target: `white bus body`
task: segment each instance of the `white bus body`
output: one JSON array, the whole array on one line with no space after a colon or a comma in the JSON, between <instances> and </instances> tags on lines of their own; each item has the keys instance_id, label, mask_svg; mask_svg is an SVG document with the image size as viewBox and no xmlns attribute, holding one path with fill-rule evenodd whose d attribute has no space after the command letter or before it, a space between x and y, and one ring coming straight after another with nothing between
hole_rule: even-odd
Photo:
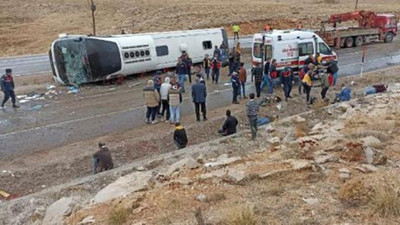
<instances>
[{"instance_id":1,"label":"white bus body","mask_svg":"<svg viewBox=\"0 0 400 225\"><path fill-rule=\"evenodd\" d=\"M52 68L55 79L58 83L67 85L72 84L79 84L93 82L108 79L119 76L124 76L157 70L175 67L178 59L184 50L188 53L194 63L201 63L205 54L212 56L214 51L214 46L219 46L224 42L228 44L226 32L223 28L217 28L215 29L210 29L179 31L154 33L118 35L106 36L95 36L65 35L56 40L52 43L49 55Z\"/></svg>"},{"instance_id":2,"label":"white bus body","mask_svg":"<svg viewBox=\"0 0 400 225\"><path fill-rule=\"evenodd\" d=\"M264 34L265 38L265 53L264 60L271 59L269 60L275 59L277 63L277 70L281 70L286 66L292 67L294 71L298 71L301 66L305 64L305 61L311 53L314 57L319 53L323 60L327 61L330 60L337 60L337 55L318 35L311 31L297 30L275 30L270 32L255 34L253 38L252 55L252 62L253 66L261 62L261 47Z\"/></svg>"}]
</instances>

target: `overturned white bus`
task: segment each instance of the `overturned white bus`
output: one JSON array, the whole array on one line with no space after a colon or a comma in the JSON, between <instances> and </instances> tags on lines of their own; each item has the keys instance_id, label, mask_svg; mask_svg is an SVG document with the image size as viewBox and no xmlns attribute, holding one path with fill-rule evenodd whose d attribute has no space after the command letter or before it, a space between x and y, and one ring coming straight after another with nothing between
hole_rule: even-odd
<instances>
[{"instance_id":1,"label":"overturned white bus","mask_svg":"<svg viewBox=\"0 0 400 225\"><path fill-rule=\"evenodd\" d=\"M54 77L57 82L64 85L88 83L93 82L110 79L119 76L125 76L162 69L175 67L177 62L177 58L182 55L182 51L186 51L192 59L193 63L201 63L205 54L212 56L214 50L214 46L219 46L224 42L228 47L228 41L226 31L222 28L210 29L179 31L139 34L135 34L104 36L67 35L61 36L53 42L49 53L50 61Z\"/></svg>"}]
</instances>

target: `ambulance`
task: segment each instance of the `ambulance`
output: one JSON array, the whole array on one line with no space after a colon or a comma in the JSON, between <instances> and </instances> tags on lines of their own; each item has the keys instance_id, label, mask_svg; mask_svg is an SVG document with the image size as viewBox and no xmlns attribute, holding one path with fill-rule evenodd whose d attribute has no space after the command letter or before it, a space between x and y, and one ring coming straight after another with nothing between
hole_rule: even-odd
<instances>
[{"instance_id":1,"label":"ambulance","mask_svg":"<svg viewBox=\"0 0 400 225\"><path fill-rule=\"evenodd\" d=\"M271 60L275 59L277 63L277 70L279 71L287 67L291 67L296 74L305 63L305 60L311 55L314 57L320 56L322 62L326 61L337 61L337 55L318 35L311 31L305 30L274 30L269 32L255 34L253 38L252 55L252 63L253 67L262 62L262 50L263 34L264 36L264 60Z\"/></svg>"}]
</instances>

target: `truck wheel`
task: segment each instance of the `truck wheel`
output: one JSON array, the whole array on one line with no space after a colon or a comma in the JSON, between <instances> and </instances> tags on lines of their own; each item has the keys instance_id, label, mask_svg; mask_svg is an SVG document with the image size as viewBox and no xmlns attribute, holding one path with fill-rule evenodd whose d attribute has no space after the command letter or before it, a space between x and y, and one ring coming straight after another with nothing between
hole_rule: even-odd
<instances>
[{"instance_id":1,"label":"truck wheel","mask_svg":"<svg viewBox=\"0 0 400 225\"><path fill-rule=\"evenodd\" d=\"M385 43L391 43L393 40L394 36L392 32L391 32L387 33L387 34L384 40Z\"/></svg>"},{"instance_id":2,"label":"truck wheel","mask_svg":"<svg viewBox=\"0 0 400 225\"><path fill-rule=\"evenodd\" d=\"M353 47L354 41L352 37L347 37L345 40L345 46L346 48L350 48Z\"/></svg>"},{"instance_id":3,"label":"truck wheel","mask_svg":"<svg viewBox=\"0 0 400 225\"><path fill-rule=\"evenodd\" d=\"M357 47L361 47L363 43L363 37L362 36L358 36L354 38L354 46Z\"/></svg>"}]
</instances>

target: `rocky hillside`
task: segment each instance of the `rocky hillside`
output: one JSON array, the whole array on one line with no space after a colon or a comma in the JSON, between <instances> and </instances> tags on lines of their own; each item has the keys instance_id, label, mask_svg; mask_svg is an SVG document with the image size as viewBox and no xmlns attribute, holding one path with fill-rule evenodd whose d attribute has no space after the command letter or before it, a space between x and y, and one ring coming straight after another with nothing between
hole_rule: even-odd
<instances>
[{"instance_id":1,"label":"rocky hillside","mask_svg":"<svg viewBox=\"0 0 400 225\"><path fill-rule=\"evenodd\" d=\"M45 190L40 193L11 201L7 204L0 202L0 218L6 218L0 224L161 224L308 224L398 224L400 213L399 180L398 175L400 163L400 84L392 84L388 93L359 98L348 102L315 109L307 112L280 120L261 128L256 141L251 141L249 131L244 131L236 135L215 140L141 161L133 165L128 165L109 172L75 181L69 184Z\"/></svg>"}]
</instances>

